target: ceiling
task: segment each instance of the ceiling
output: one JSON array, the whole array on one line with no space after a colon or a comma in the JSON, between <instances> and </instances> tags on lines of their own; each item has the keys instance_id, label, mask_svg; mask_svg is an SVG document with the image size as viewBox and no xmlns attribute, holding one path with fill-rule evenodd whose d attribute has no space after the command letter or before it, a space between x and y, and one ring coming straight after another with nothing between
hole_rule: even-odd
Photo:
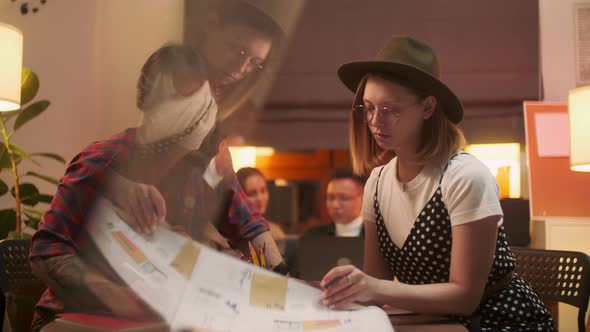
<instances>
[{"instance_id":1,"label":"ceiling","mask_svg":"<svg viewBox=\"0 0 590 332\"><path fill-rule=\"evenodd\" d=\"M337 79L336 72L339 65L351 61L372 58L391 35L409 35L428 43L437 51L443 74L443 79L464 102L466 118L464 127L469 139L477 141L487 140L518 141L524 137L522 126L522 101L540 99L539 68L539 33L538 2L534 0L415 0L411 1L391 0L308 0L294 32L283 62L273 85L256 131L248 138L253 144L270 145L304 149L308 147L346 147L348 143L346 117L353 95ZM497 129L481 137L481 127L486 123L491 125L495 120ZM306 134L304 138L293 140L293 135Z\"/></svg>"}]
</instances>

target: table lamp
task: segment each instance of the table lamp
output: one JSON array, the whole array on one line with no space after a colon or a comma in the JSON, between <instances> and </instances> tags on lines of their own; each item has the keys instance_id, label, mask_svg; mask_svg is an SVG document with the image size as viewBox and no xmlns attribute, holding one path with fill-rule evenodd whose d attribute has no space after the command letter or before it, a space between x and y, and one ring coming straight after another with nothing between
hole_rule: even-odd
<instances>
[{"instance_id":1,"label":"table lamp","mask_svg":"<svg viewBox=\"0 0 590 332\"><path fill-rule=\"evenodd\" d=\"M23 44L23 36L21 31L14 26L0 22L0 111L10 111L20 109L21 89L22 60Z\"/></svg>"},{"instance_id":2,"label":"table lamp","mask_svg":"<svg viewBox=\"0 0 590 332\"><path fill-rule=\"evenodd\" d=\"M574 89L569 92L569 103L568 101L570 128L570 169L573 171L590 172L590 86L585 86Z\"/></svg>"}]
</instances>

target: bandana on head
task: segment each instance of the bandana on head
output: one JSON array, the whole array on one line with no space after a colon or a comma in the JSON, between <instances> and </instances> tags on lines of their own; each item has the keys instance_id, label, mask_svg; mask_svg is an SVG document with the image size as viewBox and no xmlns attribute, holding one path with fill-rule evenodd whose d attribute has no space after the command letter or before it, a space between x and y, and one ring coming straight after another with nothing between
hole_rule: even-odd
<instances>
[{"instance_id":1,"label":"bandana on head","mask_svg":"<svg viewBox=\"0 0 590 332\"><path fill-rule=\"evenodd\" d=\"M155 81L154 87L145 104L143 114L138 131L138 143L143 144L150 144L182 133L189 128L195 127L190 133L179 141L178 145L190 150L198 149L205 137L213 127L215 123L218 107L212 95L210 86L207 81L192 95L187 97L177 96L171 75L159 74Z\"/></svg>"}]
</instances>

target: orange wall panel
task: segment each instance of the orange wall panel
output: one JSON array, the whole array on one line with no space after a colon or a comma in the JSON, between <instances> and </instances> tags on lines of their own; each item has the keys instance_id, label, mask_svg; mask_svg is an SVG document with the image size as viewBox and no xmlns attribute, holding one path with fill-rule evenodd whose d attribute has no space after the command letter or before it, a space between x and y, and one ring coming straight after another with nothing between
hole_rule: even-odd
<instances>
[{"instance_id":1,"label":"orange wall panel","mask_svg":"<svg viewBox=\"0 0 590 332\"><path fill-rule=\"evenodd\" d=\"M524 106L529 176L531 211L532 218L555 217L590 217L590 173L570 171L569 157L539 157L538 150L537 134L535 126L535 114L544 113L568 113L567 104L550 104L535 102L525 102Z\"/></svg>"}]
</instances>

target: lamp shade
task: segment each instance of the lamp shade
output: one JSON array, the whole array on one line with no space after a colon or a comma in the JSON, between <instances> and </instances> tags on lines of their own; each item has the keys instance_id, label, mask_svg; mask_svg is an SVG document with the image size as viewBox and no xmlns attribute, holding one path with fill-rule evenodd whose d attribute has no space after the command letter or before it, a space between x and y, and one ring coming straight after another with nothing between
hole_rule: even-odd
<instances>
[{"instance_id":1,"label":"lamp shade","mask_svg":"<svg viewBox=\"0 0 590 332\"><path fill-rule=\"evenodd\" d=\"M10 111L20 108L22 62L23 40L22 32L15 27L4 23L0 23L0 111Z\"/></svg>"},{"instance_id":2,"label":"lamp shade","mask_svg":"<svg viewBox=\"0 0 590 332\"><path fill-rule=\"evenodd\" d=\"M569 109L570 133L570 168L574 171L590 172L590 86L584 86L570 91L569 96L569 101L568 105Z\"/></svg>"}]
</instances>

